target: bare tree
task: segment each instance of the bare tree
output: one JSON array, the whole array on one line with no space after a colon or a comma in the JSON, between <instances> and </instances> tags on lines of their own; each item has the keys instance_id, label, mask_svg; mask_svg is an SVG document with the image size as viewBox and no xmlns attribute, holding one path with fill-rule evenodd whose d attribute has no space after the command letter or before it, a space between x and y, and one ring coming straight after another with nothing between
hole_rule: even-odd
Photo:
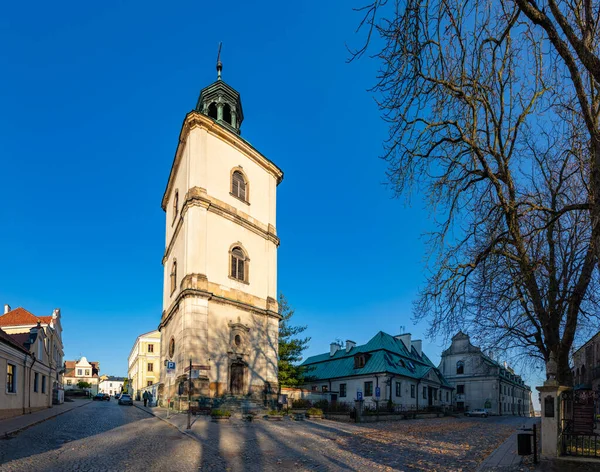
<instances>
[{"instance_id":1,"label":"bare tree","mask_svg":"<svg viewBox=\"0 0 600 472\"><path fill-rule=\"evenodd\" d=\"M383 63L375 90L381 97L379 105L390 128L384 157L389 163L388 177L398 195L416 186L425 192L438 229L430 235L429 278L415 306L416 318L432 317L431 336L466 326L486 338L488 344L518 349L546 361L555 358L559 366L558 381L569 382L568 358L579 321L588 316L595 316L597 305L588 288L595 283L596 272L590 194L592 170L588 136L581 132L581 112L572 106L572 96L565 90L560 65L554 60L541 31L525 19L518 5L512 2L482 2L454 0L388 2L380 0L363 9L365 16L361 25L368 28L367 44L354 57L362 55L371 41L383 41L377 56Z\"/></svg>"}]
</instances>

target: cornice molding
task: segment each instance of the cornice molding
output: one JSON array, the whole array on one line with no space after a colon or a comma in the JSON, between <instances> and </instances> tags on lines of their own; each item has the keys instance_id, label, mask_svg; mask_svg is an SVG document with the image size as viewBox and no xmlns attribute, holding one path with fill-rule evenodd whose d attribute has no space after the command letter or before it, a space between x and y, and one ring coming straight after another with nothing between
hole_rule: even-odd
<instances>
[{"instance_id":1,"label":"cornice molding","mask_svg":"<svg viewBox=\"0 0 600 472\"><path fill-rule=\"evenodd\" d=\"M178 309L181 301L187 297L197 297L202 298L226 305L232 306L261 315L275 318L280 320L281 316L279 315L277 301L269 296L266 300L235 290L230 291L235 296L236 294L248 298L251 302L242 301L225 296L225 293L219 293L219 285L209 282L207 277L203 274L190 274L183 277L180 287L180 291L167 310L163 311L160 323L158 327L159 332L168 323ZM261 309L260 305L266 307Z\"/></svg>"},{"instance_id":2,"label":"cornice molding","mask_svg":"<svg viewBox=\"0 0 600 472\"><path fill-rule=\"evenodd\" d=\"M276 230L274 226L270 224L265 225L256 220L245 213L222 201L208 195L206 189L199 187L192 187L187 193L174 231L168 244L162 259L162 264L165 264L172 250L175 241L183 224L185 215L191 207L198 206L218 215L247 229L273 243L278 247L280 244L280 240L276 234Z\"/></svg>"},{"instance_id":3,"label":"cornice molding","mask_svg":"<svg viewBox=\"0 0 600 472\"><path fill-rule=\"evenodd\" d=\"M186 116L183 122L172 166L170 172L168 182L162 200L161 207L165 212L169 194L173 185L174 178L181 162L183 149L191 130L198 127L206 130L211 134L229 144L265 170L275 178L278 185L283 179L283 172L272 162L253 147L246 141L235 133L221 125L211 118L197 111L191 111Z\"/></svg>"}]
</instances>

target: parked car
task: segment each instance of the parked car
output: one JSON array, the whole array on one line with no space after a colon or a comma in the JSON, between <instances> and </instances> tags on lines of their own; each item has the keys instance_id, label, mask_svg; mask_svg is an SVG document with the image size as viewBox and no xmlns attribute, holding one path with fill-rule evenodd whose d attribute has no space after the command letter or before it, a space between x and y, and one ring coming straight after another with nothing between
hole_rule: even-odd
<instances>
[{"instance_id":1,"label":"parked car","mask_svg":"<svg viewBox=\"0 0 600 472\"><path fill-rule=\"evenodd\" d=\"M133 401L130 395L128 394L122 394L119 399L118 402L119 405L133 405Z\"/></svg>"},{"instance_id":2,"label":"parked car","mask_svg":"<svg viewBox=\"0 0 600 472\"><path fill-rule=\"evenodd\" d=\"M107 394L101 393L97 393L93 398L94 401L102 401L107 400L106 395Z\"/></svg>"},{"instance_id":3,"label":"parked car","mask_svg":"<svg viewBox=\"0 0 600 472\"><path fill-rule=\"evenodd\" d=\"M469 410L465 412L465 416L470 417L480 417L487 418L488 414L487 410L483 409L472 409L474 410Z\"/></svg>"},{"instance_id":4,"label":"parked car","mask_svg":"<svg viewBox=\"0 0 600 472\"><path fill-rule=\"evenodd\" d=\"M110 401L110 395L105 393L102 395L104 396L104 400L109 401Z\"/></svg>"},{"instance_id":5,"label":"parked car","mask_svg":"<svg viewBox=\"0 0 600 472\"><path fill-rule=\"evenodd\" d=\"M118 399L120 398L120 394L116 393L114 395L115 399L119 400Z\"/></svg>"}]
</instances>

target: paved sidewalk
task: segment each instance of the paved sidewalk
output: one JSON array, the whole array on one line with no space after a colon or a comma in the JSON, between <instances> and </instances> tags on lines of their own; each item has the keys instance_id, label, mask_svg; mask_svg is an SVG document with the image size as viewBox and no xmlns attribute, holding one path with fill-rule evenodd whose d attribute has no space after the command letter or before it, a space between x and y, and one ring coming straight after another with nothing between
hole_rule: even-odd
<instances>
[{"instance_id":1,"label":"paved sidewalk","mask_svg":"<svg viewBox=\"0 0 600 472\"><path fill-rule=\"evenodd\" d=\"M91 402L91 400L85 399L77 399L72 402L66 402L60 405L54 405L50 408L40 410L30 414L21 415L16 417L0 420L0 438L13 435L36 424L40 423L72 410L76 408L81 407Z\"/></svg>"},{"instance_id":2,"label":"paved sidewalk","mask_svg":"<svg viewBox=\"0 0 600 472\"><path fill-rule=\"evenodd\" d=\"M481 463L478 472L498 471L525 470L520 468L533 463L533 459L529 460L530 456L519 456L517 453L517 434L524 433L523 428L531 428L534 423L537 425L538 449L540 444L540 418L523 418L523 424L501 445Z\"/></svg>"}]
</instances>

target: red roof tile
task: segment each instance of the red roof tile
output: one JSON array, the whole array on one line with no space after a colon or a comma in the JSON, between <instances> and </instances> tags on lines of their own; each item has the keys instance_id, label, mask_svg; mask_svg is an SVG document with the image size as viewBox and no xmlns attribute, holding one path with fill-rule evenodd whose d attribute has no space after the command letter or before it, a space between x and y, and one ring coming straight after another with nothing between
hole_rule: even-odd
<instances>
[{"instance_id":1,"label":"red roof tile","mask_svg":"<svg viewBox=\"0 0 600 472\"><path fill-rule=\"evenodd\" d=\"M15 339L10 335L6 333L1 329L0 330L0 342L4 342L26 353L30 352Z\"/></svg>"},{"instance_id":2,"label":"red roof tile","mask_svg":"<svg viewBox=\"0 0 600 472\"><path fill-rule=\"evenodd\" d=\"M30 334L29 332L27 333L21 333L9 334L13 339L14 340L22 346L26 348L25 343L29 342Z\"/></svg>"},{"instance_id":3,"label":"red roof tile","mask_svg":"<svg viewBox=\"0 0 600 472\"><path fill-rule=\"evenodd\" d=\"M52 316L46 316L38 317L29 312L21 307L19 307L1 316L0 317L0 326L13 326L30 325L34 326L37 325L38 320L45 324L49 324L52 320Z\"/></svg>"}]
</instances>

